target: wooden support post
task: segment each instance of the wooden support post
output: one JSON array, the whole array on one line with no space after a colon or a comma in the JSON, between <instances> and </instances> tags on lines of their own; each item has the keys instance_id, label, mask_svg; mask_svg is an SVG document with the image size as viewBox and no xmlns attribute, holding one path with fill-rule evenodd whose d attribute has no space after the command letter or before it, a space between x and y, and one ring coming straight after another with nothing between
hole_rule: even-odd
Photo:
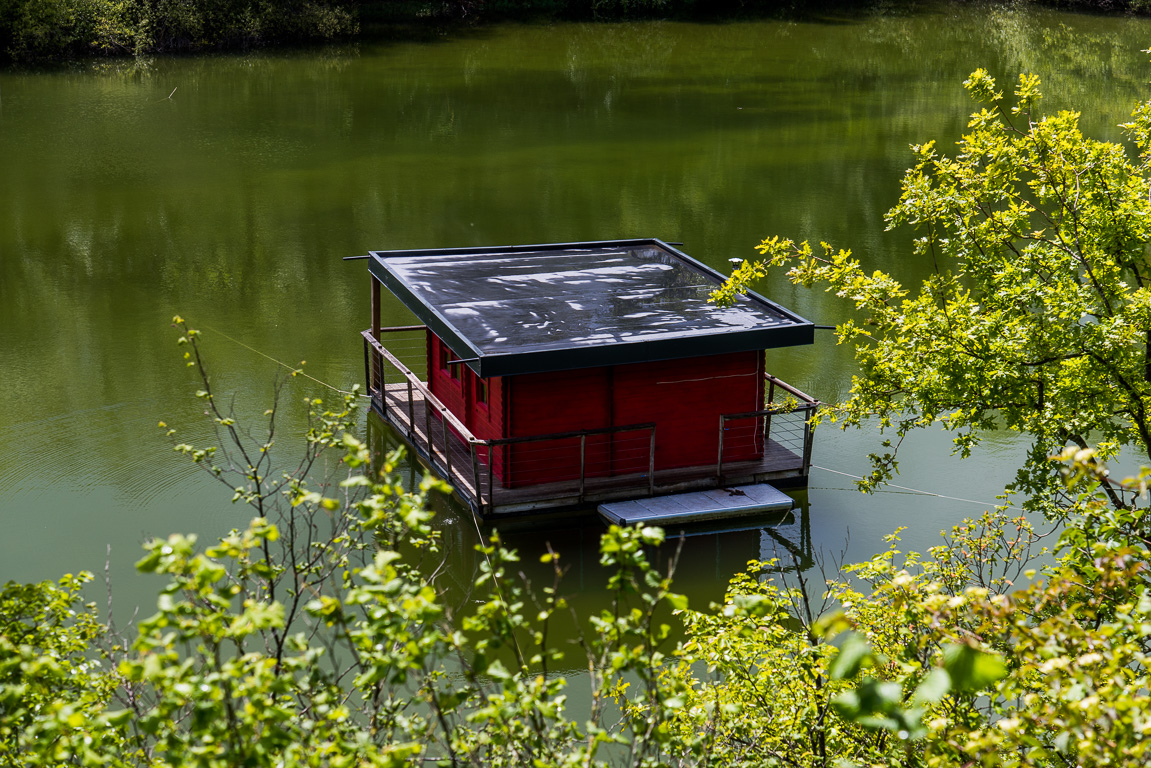
<instances>
[{"instance_id":1,"label":"wooden support post","mask_svg":"<svg viewBox=\"0 0 1151 768\"><path fill-rule=\"evenodd\" d=\"M448 422L445 414L441 414L442 418L442 425L444 437L444 450L445 454L446 478L450 484L452 481L452 472L451 459L450 432Z\"/></svg>"},{"instance_id":2,"label":"wooden support post","mask_svg":"<svg viewBox=\"0 0 1151 768\"><path fill-rule=\"evenodd\" d=\"M723 473L722 468L723 464L724 442L724 428L726 420L724 415L719 415L718 446L718 453L716 473L717 483L723 485Z\"/></svg>"},{"instance_id":3,"label":"wooden support post","mask_svg":"<svg viewBox=\"0 0 1151 768\"><path fill-rule=\"evenodd\" d=\"M372 336L376 341L380 341L381 331L381 283L374 276L370 276L371 284L371 330Z\"/></svg>"},{"instance_id":4,"label":"wooden support post","mask_svg":"<svg viewBox=\"0 0 1151 768\"><path fill-rule=\"evenodd\" d=\"M585 475L585 470L586 438L586 434L580 434L580 468L579 491L579 498L580 502L584 501L586 484Z\"/></svg>"},{"instance_id":5,"label":"wooden support post","mask_svg":"<svg viewBox=\"0 0 1151 768\"><path fill-rule=\"evenodd\" d=\"M371 372L371 368L370 347L368 339L364 338L364 361L365 383L368 390L368 394L372 399L372 403L375 404L375 398ZM381 411L383 411L382 403L381 405Z\"/></svg>"},{"instance_id":6,"label":"wooden support post","mask_svg":"<svg viewBox=\"0 0 1151 768\"><path fill-rule=\"evenodd\" d=\"M477 444L475 440L469 440L474 484L477 506L481 514L483 513L482 488L480 484L480 480L478 454Z\"/></svg>"},{"instance_id":7,"label":"wooden support post","mask_svg":"<svg viewBox=\"0 0 1151 768\"><path fill-rule=\"evenodd\" d=\"M414 392L411 380L407 379L408 414L408 423L409 427L408 432L410 438L414 440L416 432L414 421Z\"/></svg>"},{"instance_id":8,"label":"wooden support post","mask_svg":"<svg viewBox=\"0 0 1151 768\"><path fill-rule=\"evenodd\" d=\"M655 476L655 452L656 448L655 431L655 426L650 427L649 448L649 465L648 469L649 483L649 496L654 496Z\"/></svg>"},{"instance_id":9,"label":"wooden support post","mask_svg":"<svg viewBox=\"0 0 1151 768\"><path fill-rule=\"evenodd\" d=\"M426 436L428 448L428 455L429 461L434 465L434 447L431 424L432 423L431 414L431 401L425 398L425 420Z\"/></svg>"},{"instance_id":10,"label":"wooden support post","mask_svg":"<svg viewBox=\"0 0 1151 768\"><path fill-rule=\"evenodd\" d=\"M770 413L765 416L764 441L764 450L766 451L768 447L768 443L770 439L770 432L772 416ZM769 409L774 401L775 383L774 379L770 381L768 400L767 405Z\"/></svg>"},{"instance_id":11,"label":"wooden support post","mask_svg":"<svg viewBox=\"0 0 1151 768\"><path fill-rule=\"evenodd\" d=\"M808 408L806 412L804 431L804 440L802 464L802 471L804 476L808 476L811 462L811 455L813 444L813 434L811 420L815 410L814 408Z\"/></svg>"}]
</instances>

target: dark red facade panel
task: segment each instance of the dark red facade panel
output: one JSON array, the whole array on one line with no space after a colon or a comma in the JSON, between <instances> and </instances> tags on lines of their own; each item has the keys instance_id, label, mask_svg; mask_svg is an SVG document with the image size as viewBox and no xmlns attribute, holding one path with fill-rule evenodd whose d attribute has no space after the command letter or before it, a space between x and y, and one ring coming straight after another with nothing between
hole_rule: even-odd
<instances>
[{"instance_id":1,"label":"dark red facade panel","mask_svg":"<svg viewBox=\"0 0 1151 768\"><path fill-rule=\"evenodd\" d=\"M656 470L715 464L719 453L719 415L756 411L764 407L764 352L746 351L674 360L480 379L464 364L449 365L453 353L430 331L428 343L428 373L430 391L481 439L534 436L644 423L656 423ZM580 473L580 438L506 445L480 457L507 487L576 480ZM586 477L648 472L650 433L645 430L585 437L583 471ZM724 436L724 462L759 459L763 453L760 417L729 421Z\"/></svg>"}]
</instances>

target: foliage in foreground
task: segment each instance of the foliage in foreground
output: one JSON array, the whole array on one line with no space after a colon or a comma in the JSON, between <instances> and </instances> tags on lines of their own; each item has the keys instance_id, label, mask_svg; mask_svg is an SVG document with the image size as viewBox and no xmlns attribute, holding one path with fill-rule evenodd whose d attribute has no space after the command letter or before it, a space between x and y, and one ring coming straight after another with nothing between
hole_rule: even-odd
<instances>
[{"instance_id":1,"label":"foliage in foreground","mask_svg":"<svg viewBox=\"0 0 1151 768\"><path fill-rule=\"evenodd\" d=\"M914 147L915 165L904 175L901 201L886 215L890 227L908 226L916 230L915 252L935 269L917 290L880 271L868 273L849 251L772 238L758 246L763 259L744 262L716 298L726 302L772 267L787 266L793 283L826 288L855 306L858 318L837 326L840 343L853 344L860 367L849 400L832 415L848 427L874 420L897 435L884 454L875 456L870 485L888 480L897 469L898 445L911 430L940 425L954 433L956 452L965 456L987 431L1004 428L1030 436L1033 447L1014 487L1027 495L1026 505L1057 518L1068 505L1059 468L1047 459L1069 447L1094 451L1095 460L1107 462L1124 449L1143 463L1151 462L1151 229L1151 102L1139 106L1125 128L1139 154L1131 158L1123 145L1089 139L1080 132L1077 112L1042 116L1038 77L1021 75L1012 105L985 71L977 70L964 85L980 105L953 156L941 152L933 141ZM1134 510L1138 503L1113 483L1102 485L1115 509Z\"/></svg>"},{"instance_id":2,"label":"foliage in foreground","mask_svg":"<svg viewBox=\"0 0 1151 768\"><path fill-rule=\"evenodd\" d=\"M762 260L744 262L715 298L725 303L775 267L788 267L792 282L833 292L856 307L858 317L837 327L840 342L853 344L860 367L849 400L830 414L847 426L876 423L895 432L861 487L870 490L896 473L899 444L913 430L941 426L955 433L956 452L965 456L988 430L1007 428L1032 438L1030 454L1011 490L1025 494L1023 505L1061 526L1059 565L1022 592L1010 590L1013 580L986 570L1018 543L1005 520L994 521L973 543L968 527L929 562L897 566L881 557L854 570L872 589L862 594L832 586L854 631L837 660L854 647L860 663L840 664L842 673L860 680L850 696L838 699L840 715L922 742L913 760L933 765L1135 765L1147 760L1147 657L1151 627L1147 566L1151 535L1146 473L1120 484L1110 477L1104 465L1122 451L1151 462L1151 271L1146 244L1151 237L1151 102L1138 106L1125 128L1138 152L1082 136L1074 111L1042 116L1038 78L1021 76L1012 105L985 71L977 70L964 85L981 105L953 157L940 152L932 142L915 147L916 164L904 177L902 198L887 216L890 225L916 228L915 251L935 268L917 291L880 271L868 273L848 251L771 238L759 245ZM942 678L925 650L956 660L969 652L993 655L973 657L978 697L965 683L940 700L936 687ZM764 657L763 669L775 669L779 661Z\"/></svg>"},{"instance_id":3,"label":"foliage in foreground","mask_svg":"<svg viewBox=\"0 0 1151 768\"><path fill-rule=\"evenodd\" d=\"M218 440L213 447L175 446L257 513L249 526L202 550L185 535L151 542L139 568L166 578L156 613L123 639L79 601L83 576L37 585L7 585L0 595L0 762L17 766L80 765L151 766L680 765L1143 766L1151 743L1150 606L1145 477L1116 485L1099 462L1124 444L1144 449L1147 318L1141 243L1146 190L1144 167L1078 135L1073 114L1037 120L1035 82L1022 80L1015 127L988 77L976 72L968 86L995 107L976 115L962 155L952 162L925 148L895 214L926 226L922 248L963 266L956 274L941 270L915 299L885 275L866 275L845 253L814 257L809 249L768 241L764 250L802 282L826 282L873 315L871 330L848 323L839 333L860 345L864 369L845 414L849 424L876 412L903 432L939 421L959 429L961 450L998 420L1035 437L1037 450L1020 481L1040 508L1062 520L1058 563L1039 574L1026 570L1037 533L1005 507L955 528L927 558L892 548L824 585L759 564L734 580L722 606L693 611L649 558L660 531L609 529L600 545L612 600L604 611L574 620L580 631L571 648L554 644L556 621L565 611L559 554L547 553L556 581L538 592L516 575L517 557L492 536L466 602L456 606L437 579L442 556L425 497L441 486L429 478L411 494L389 477L393 457L374 473L366 447L352 436L356 395L333 410L310 398L310 422L296 460L276 465L275 404L265 434L248 431L218 402L200 356L198 334L176 319ZM1132 125L1141 146L1151 133L1151 109L1140 108ZM569 705L569 684L587 686L586 704ZM683 621L684 638L673 642L672 613ZM748 264L736 278L753 278L762 267ZM1068 445L1057 465L1045 455ZM897 343L919 350L912 362Z\"/></svg>"},{"instance_id":4,"label":"foliage in foreground","mask_svg":"<svg viewBox=\"0 0 1151 768\"><path fill-rule=\"evenodd\" d=\"M840 765L1144 765L1151 722L1147 657L1151 604L1145 585L1146 552L1100 542L1092 580L1062 568L1016 592L1034 535L1023 520L996 514L959 528L927 561L894 548L850 570L858 581L823 584L772 579L771 563L736 578L722 606L693 612L648 558L663 536L657 529L609 529L600 546L612 596L609 607L586 619L574 647L555 647L548 632L565 606L558 555L548 554L557 582L534 593L514 574L518 557L491 538L466 609L451 605L427 566L439 547L424 505L435 481L408 495L385 475L376 479L352 471L342 485L368 491L343 511L328 497L298 488L287 491L293 516L351 515L341 540L315 541L292 557L281 528L262 517L201 551L192 537L176 535L149 543L139 568L167 579L156 610L127 645L97 622L95 605L80 605L82 577L35 585L7 585L0 594L0 763L18 766L411 766L423 764L535 766ZM348 435L333 440L354 470L367 466L367 448ZM589 686L590 699L578 708L568 705L569 685ZM683 617L685 639L671 643L668 611ZM1103 501L1088 494L1084 510Z\"/></svg>"},{"instance_id":5,"label":"foliage in foreground","mask_svg":"<svg viewBox=\"0 0 1151 768\"><path fill-rule=\"evenodd\" d=\"M802 574L787 584L768 563L735 578L723 605L692 612L648 556L664 537L657 529L609 529L600 544L612 597L606 610L574 620L580 629L571 648L554 644L555 622L566 611L559 554L548 552L554 584L532 591L496 535L480 548L483 559L465 605L455 605L436 580L441 551L425 502L443 487L431 478L407 493L390 476L395 456L373 473L367 448L345 431L356 415L354 393L335 411L310 398L312 421L289 472L275 470L275 406L264 436L240 428L234 413L219 406L200 357L198 333L181 325L188 363L200 373L200 396L218 431L216 447L175 446L261 515L206 549L181 534L150 542L139 569L166 578L155 615L141 622L130 640L98 622L95 606L80 604L84 576L35 585L8 584L0 594L0 763L18 766L412 766L432 763L455 766L918 765L1143 765L1150 704L1145 660L1151 605L1142 577L1147 554L1113 538L1096 543L1095 575L1058 570L1022 591L1013 591L1037 538L1025 521L1001 511L956 528L927 561L893 549L849 570L857 580L814 585ZM1104 503L1091 493L1094 469L1081 463L1082 511L1093 514ZM587 686L584 704L569 705L569 685ZM685 637L673 643L672 612L683 618Z\"/></svg>"}]
</instances>

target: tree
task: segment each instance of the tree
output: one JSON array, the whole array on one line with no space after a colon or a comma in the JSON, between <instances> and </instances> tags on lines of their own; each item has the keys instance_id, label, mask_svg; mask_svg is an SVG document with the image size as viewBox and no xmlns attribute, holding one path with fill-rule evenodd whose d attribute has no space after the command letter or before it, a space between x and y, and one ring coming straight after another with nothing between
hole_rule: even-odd
<instances>
[{"instance_id":1,"label":"tree","mask_svg":"<svg viewBox=\"0 0 1151 768\"><path fill-rule=\"evenodd\" d=\"M896 434L884 453L873 455L874 471L864 486L873 487L896 472L898 445L909 431L939 423L955 433L956 450L965 456L987 430L1005 428L1032 436L1032 449L1014 487L1029 494L1026 504L1058 516L1067 505L1057 467L1047 458L1069 445L1094 450L1102 462L1127 448L1151 463L1151 182L1148 172L1151 145L1151 102L1138 107L1126 129L1140 153L1133 159L1121 145L1089 139L1078 128L1079 113L1065 111L1042 117L1038 77L1021 75L1012 106L984 70L976 70L964 84L980 105L952 157L939 152L933 141L914 147L915 165L904 176L900 201L887 215L888 227L909 226L915 229L914 253L933 264L933 273L914 291L883 272L868 273L849 252L771 237L757 247L763 258L742 263L715 299L728 302L773 267L788 266L790 280L809 287L819 285L853 303L861 317L837 326L839 342L853 344L860 367L849 398L834 414L846 426L873 420ZM1130 508L1131 497L1109 481L1103 485L1115 509Z\"/></svg>"},{"instance_id":2,"label":"tree","mask_svg":"<svg viewBox=\"0 0 1151 768\"><path fill-rule=\"evenodd\" d=\"M572 650L585 658L591 701L584 711L570 711L551 626L565 604L559 553L545 553L555 581L538 591L516 574L518 557L494 535L479 547L482 559L466 606L452 605L437 585L439 540L428 523L427 495L444 489L431 477L407 491L392 478L396 454L376 464L365 445L339 428L353 422L355 396L331 413L310 397L313 421L304 436L302 458L276 469L274 404L265 434L243 428L218 402L200 355L199 334L178 321L220 446L176 445L259 515L206 549L181 534L149 542L138 568L167 578L154 613L122 641L78 600L86 575L38 585L7 585L0 593L0 757L14 766L412 766L681 766L786 765L807 768L870 764L949 766L1144 765L1147 757L1151 615L1144 551L1121 548L1107 535L1087 543L1097 555L1091 568L1052 570L1047 580L1015 593L1034 535L1024 519L999 511L957 527L929 559L891 549L849 569L857 582L835 579L822 597L808 575L781 586L770 563L735 578L723 605L694 613L650 557L664 539L658 529L608 529L600 544L612 599L606 609L575 621L583 630ZM1100 466L1080 454L1066 474L1086 518L1108 505L1094 493ZM673 646L670 612L683 616L687 639ZM334 476L313 477L331 451L341 454Z\"/></svg>"},{"instance_id":3,"label":"tree","mask_svg":"<svg viewBox=\"0 0 1151 768\"><path fill-rule=\"evenodd\" d=\"M285 462L277 445L277 415L286 380L277 382L264 429L251 429L218 397L201 355L200 334L176 317L180 340L217 438L215 446L174 445L256 513L249 525L202 549L194 536L176 534L148 542L138 569L166 577L155 614L139 623L132 638L98 625L94 605L74 610L85 575L53 585L7 585L0 594L0 755L7 766L166 766L409 766L430 762L455 766L658 765L667 745L676 687L659 679L670 652L669 612L687 605L647 556L664 536L658 529L609 530L601 545L613 598L608 608L586 619L575 652L584 656L593 701L587 712L568 713L565 677L552 672L565 653L554 645L554 617L569 609L558 587L563 570L558 553L547 553L556 582L536 592L516 570L518 557L493 534L479 549L483 559L465 605L454 606L436 581L443 572L438 533L429 525L428 495L448 489L430 476L414 489L403 489L392 473L400 454L376 458L351 433L359 403L354 390L332 411L316 398L306 399L311 417L297 456Z\"/></svg>"},{"instance_id":4,"label":"tree","mask_svg":"<svg viewBox=\"0 0 1151 768\"><path fill-rule=\"evenodd\" d=\"M851 568L870 590L833 583L849 632L840 652L811 673L829 691L851 678L848 692L806 701L871 730L922 738L905 760L930 765L1139 765L1145 762L1148 696L1151 533L1147 518L1147 471L1120 483L1109 477L1105 463L1125 450L1151 463L1151 223L1151 101L1137 107L1125 128L1138 153L1132 158L1122 146L1083 137L1075 111L1041 117L1038 78L1022 75L1010 106L985 70L976 70L964 84L982 107L972 118L954 156L940 154L933 141L913 148L917 163L904 175L900 202L886 215L889 227L914 227L916 255L931 262L933 273L914 291L881 271L867 273L849 251L770 237L757 246L763 260L743 262L715 298L726 303L774 267L786 266L794 284L822 286L855 305L859 317L837 327L840 342L854 344L860 367L849 400L829 414L846 427L872 421L895 434L873 458L874 471L860 486L868 491L897 472L899 443L910 431L939 424L955 433L956 452L966 456L986 430L1007 428L1032 437L1031 449L1013 487L1027 495L1023 504L1063 523L1058 563L1023 591L999 567L1021 559L1036 539L1023 518L1008 519L1006 504L977 527L965 523L925 562L912 552L897 566L895 550ZM728 600L737 621L696 641L709 646L748 630L739 592ZM838 747L857 759L874 760L876 744L835 729ZM754 644L725 665L755 664L766 651ZM750 684L722 686L728 699L747 699ZM841 663L850 648L858 664ZM810 644L824 636L810 630Z\"/></svg>"},{"instance_id":5,"label":"tree","mask_svg":"<svg viewBox=\"0 0 1151 768\"><path fill-rule=\"evenodd\" d=\"M848 567L857 583L834 579L829 594L842 608L805 622L805 589L774 584L767 569L757 578L737 577L720 611L687 614L688 639L681 665L671 672L685 684L683 734L708 733L708 753L720 764L769 765L821 768L870 765L985 767L1143 766L1148 760L1151 698L1149 692L1151 600L1147 593L1145 552L1103 551L1088 583L1079 570L1057 568L1025 588L995 593L977 585L949 591L949 557L922 559L916 554L899 552L894 536L891 548L867 562ZM953 540L960 550L984 543L968 529ZM971 565L987 556L978 552Z\"/></svg>"}]
</instances>

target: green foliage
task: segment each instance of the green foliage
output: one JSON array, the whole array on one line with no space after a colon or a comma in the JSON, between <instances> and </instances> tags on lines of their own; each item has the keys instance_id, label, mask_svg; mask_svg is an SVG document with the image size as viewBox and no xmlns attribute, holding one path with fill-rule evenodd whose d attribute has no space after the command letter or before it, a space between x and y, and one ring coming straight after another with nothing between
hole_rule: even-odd
<instances>
[{"instance_id":1,"label":"green foliage","mask_svg":"<svg viewBox=\"0 0 1151 768\"><path fill-rule=\"evenodd\" d=\"M1067 445L1094 446L1104 461L1124 446L1151 460L1151 373L1147 352L1151 339L1151 273L1145 243L1150 239L1147 156L1151 109L1140 106L1126 128L1142 154L1132 160L1121 145L1089 139L1079 131L1077 112L1041 116L1037 77L1022 76L1010 105L989 75L978 69L965 84L973 98L985 105L973 116L953 158L938 152L933 141L914 147L915 165L904 177L901 202L886 215L890 227L909 226L916 230L915 253L936 266L916 292L881 272L868 273L849 252L772 238L758 246L764 260L744 262L715 298L726 302L774 266L788 266L791 281L806 286L821 285L852 303L861 317L836 328L841 343L853 343L861 369L849 400L836 415L847 426L874 420L901 438L911 430L938 424L954 432L956 451L965 456L988 429L1006 428L1030 435L1034 441L1030 460L1020 472L1017 487L1030 494L1029 504L1056 515L1064 505L1059 474L1046 457ZM886 480L896 469L897 443L890 451L872 456L875 468L867 486ZM1114 494L1115 506L1127 504Z\"/></svg>"},{"instance_id":2,"label":"green foliage","mask_svg":"<svg viewBox=\"0 0 1151 768\"><path fill-rule=\"evenodd\" d=\"M412 761L443 760L454 765L595 765L604 743L627 744L636 757L628 764L647 764L643 757L658 751L663 717L624 718L604 725L614 695L626 709L627 676L649 682L644 712L661 711L655 680L668 627L650 620L661 603L682 604L645 560L642 546L656 543L654 532L613 529L604 535L604 559L614 567L619 603L592 622L599 631L584 642L599 692L591 721L580 721L565 714L566 680L547 671L563 655L546 644L548 621L565 603L550 590L534 615L527 608L528 596L506 573L517 557L493 538L476 585L476 609L455 619L434 588L413 565L412 557L383 545L365 566L341 571L332 584L318 585L292 628L286 624L286 604L267 598L267 580L276 567L263 559L264 544L279 537L276 527L258 518L245 530L200 553L192 536L151 542L139 569L169 577L155 615L140 624L139 635L115 671L130 694L127 726L138 755L163 755L164 764L213 768L228 766L409 765ZM423 507L422 496L398 495L387 477L359 505L362 529L381 524L400 539L434 541L426 528L403 526L404 508ZM284 651L276 653L278 634L293 630ZM629 595L639 607L624 607Z\"/></svg>"},{"instance_id":3,"label":"green foliage","mask_svg":"<svg viewBox=\"0 0 1151 768\"><path fill-rule=\"evenodd\" d=\"M377 463L353 433L359 403L355 390L334 408L308 397L309 425L287 462L277 441L276 416L287 379L276 384L264 431L249 429L217 395L201 354L201 334L176 317L186 358L215 431L216 445L174 447L256 513L249 525L202 549L191 535L150 541L138 568L166 579L155 613L123 639L78 603L85 576L37 585L8 585L0 595L0 759L17 766L412 766L805 766L1143 766L1151 749L1151 614L1144 512L1132 499L1146 494L1148 472L1120 486L1110 482L1100 452L1074 446L1037 471L1054 500L1053 478L1062 484L1061 561L1040 576L1028 566L1043 537L1006 506L954 527L926 557L900 551L897 531L887 550L816 586L802 570L786 577L774 563L755 563L734 578L722 605L694 611L650 559L665 537L657 528L607 529L600 546L611 598L607 608L576 622L588 707L569 712L566 651L553 643L555 618L566 610L559 553L548 551L554 581L538 591L517 575L518 557L495 533L477 548L482 559L464 607L452 606L436 581L444 554L428 510L428 494L450 490L431 477L407 491L392 476L399 454ZM857 267L834 255L822 263L808 253L809 274L904 301L906 293L882 276L860 277ZM997 100L993 82L976 73L971 89ZM1035 84L1024 80L1019 98L1033 104ZM896 419L909 405L895 397L887 413ZM682 621L686 637L674 644L673 616Z\"/></svg>"},{"instance_id":4,"label":"green foliage","mask_svg":"<svg viewBox=\"0 0 1151 768\"><path fill-rule=\"evenodd\" d=\"M275 42L320 41L352 36L359 30L354 0L0 0L0 55L21 61L102 53L140 55L160 52L245 47Z\"/></svg>"},{"instance_id":5,"label":"green foliage","mask_svg":"<svg viewBox=\"0 0 1151 768\"><path fill-rule=\"evenodd\" d=\"M15 58L26 59L59 56L81 51L94 34L93 25L98 14L99 0L0 0L0 50Z\"/></svg>"},{"instance_id":6,"label":"green foliage","mask_svg":"<svg viewBox=\"0 0 1151 768\"><path fill-rule=\"evenodd\" d=\"M916 229L915 251L936 268L916 291L881 272L869 273L846 251L770 238L758 246L764 260L743 263L715 299L728 302L773 267L786 266L793 283L832 291L853 305L859 317L837 327L840 342L854 344L861 367L849 401L827 415L847 426L874 422L897 433L873 458L874 474L860 485L867 491L896 472L899 442L912 430L940 424L955 433L956 452L965 456L987 430L1005 427L1031 436L1034 444L1014 488L1027 493L1025 504L1060 520L1059 564L1021 590L1017 585L1038 575L1027 564L1042 540L1025 518L1003 507L954 528L927 560L894 549L844 570L857 581L830 581L829 594L841 611L804 624L806 637L786 630L788 619L813 615L810 610L778 611L784 656L772 656L780 641L755 642L764 620L739 608L750 596L795 595L745 578L724 608L739 620L715 633L714 619L694 619L693 644L723 661L718 687L728 711L743 713L737 729L721 732L721 745L733 752L759 748L781 764L798 752L803 765L827 765L839 757L857 763L987 766L1140 765L1146 762L1149 631L1147 473L1118 484L1107 475L1106 461L1123 449L1151 458L1151 328L1147 217L1151 107L1141 105L1126 128L1140 154L1132 160L1122 146L1083 137L1076 112L1041 117L1038 78L1022 76L1010 106L988 73L978 69L965 85L981 104L953 158L940 154L931 142L914 148L916 163L904 178L901 202L887 215L889 225ZM788 742L758 715L768 702L809 714ZM794 658L811 659L786 678L789 696L767 699L768 684ZM711 693L696 686L700 703ZM733 646L730 636L750 638Z\"/></svg>"},{"instance_id":7,"label":"green foliage","mask_svg":"<svg viewBox=\"0 0 1151 768\"><path fill-rule=\"evenodd\" d=\"M1008 588L998 594L974 585L955 591L937 579L953 566L899 551L893 536L891 549L847 570L857 582L833 581L828 584L833 606L822 604L822 617L814 621L807 584L779 585L773 569L756 563L752 573L736 577L720 611L684 615L689 638L679 651L680 663L672 672L685 694L675 742L689 743L707 733L707 752L719 764L826 766L861 765L993 766L1142 765L1147 761L1146 729L1151 698L1148 675L1151 598L1145 580L1146 552L1110 549L1094 561L1089 580L1079 569L1059 568L1023 589ZM974 527L959 529L946 549L970 546L986 536Z\"/></svg>"},{"instance_id":8,"label":"green foliage","mask_svg":"<svg viewBox=\"0 0 1151 768\"><path fill-rule=\"evenodd\" d=\"M123 714L107 711L116 684L105 666L92 654L92 646L102 634L93 605L80 605L80 589L92 576L83 572L77 576L66 575L60 581L23 585L8 582L0 592L0 764L17 766L47 764L119 765L129 753L122 740Z\"/></svg>"},{"instance_id":9,"label":"green foliage","mask_svg":"<svg viewBox=\"0 0 1151 768\"><path fill-rule=\"evenodd\" d=\"M579 645L594 684L591 712L573 718L566 712L566 679L553 671L565 655L548 641L555 615L568 608L560 590L559 554L548 554L556 581L537 594L513 576L518 557L494 535L478 549L483 558L465 613L452 608L434 582L443 554L427 508L427 494L449 490L430 477L408 492L392 476L398 453L374 468L367 447L345 430L353 424L358 403L354 392L339 410L325 411L317 398L307 400L313 419L303 439L303 454L281 471L274 436L278 404L269 409L264 435L240 425L234 411L222 409L201 355L200 333L177 317L175 322L220 444L206 448L180 442L174 447L260 515L203 550L194 536L174 535L147 543L138 570L166 578L154 615L140 622L134 638L119 638L111 628L99 627L91 608L73 615L81 579L6 589L0 607L0 753L18 765L95 764L197 766L405 766L427 762L482 766L604 765L625 754L630 765L658 765L676 704L659 680L670 644L667 612L687 605L649 561L646 550L663 542L661 531L610 529L602 539L603 563L611 569L612 604L588 623ZM338 452L341 461L328 464L328 451Z\"/></svg>"},{"instance_id":10,"label":"green foliage","mask_svg":"<svg viewBox=\"0 0 1151 768\"><path fill-rule=\"evenodd\" d=\"M845 606L882 606L899 621L893 632L881 631L883 615L850 617L879 655L907 664L906 649L919 648L919 670L941 663L921 651L933 648L949 676L948 697L915 719L914 692L933 679L899 668L900 700L882 677L840 703L839 716L861 723L902 713L910 735L925 727L923 754L930 765L969 759L982 765L1135 764L1145 760L1139 711L1148 707L1146 674L1149 536L1147 472L1122 484L1109 477L1105 463L1122 449L1151 459L1149 270L1147 258L1148 166L1151 108L1141 104L1126 128L1139 154L1132 160L1123 147L1083 137L1073 111L1042 118L1037 78L1022 76L1010 107L992 79L980 69L965 83L974 98L986 105L974 115L954 157L943 156L929 143L915 148L916 164L905 176L901 201L888 215L889 225L911 225L919 233L914 248L935 265L935 273L915 292L880 272L867 273L849 253L771 238L759 246L765 260L743 264L717 298L725 301L772 266L787 266L794 283L824 286L853 304L861 316L838 327L840 341L855 344L861 367L849 401L831 416L851 426L873 419L902 439L910 430L940 424L955 432L956 452L966 454L986 430L1004 427L1032 436L1032 448L1015 484L1029 506L1061 521L1060 567L1019 593L1014 591L1038 538L1022 516L1010 521L1006 508L960 527L921 569L893 569L891 557L853 570L873 586L866 596L832 589ZM955 705L956 682L946 663L949 646L952 654L998 654L1007 672L984 696L984 711ZM888 442L864 488L871 488L895 472L897 447ZM988 656L972 655L968 674L983 678ZM897 586L910 594L896 603Z\"/></svg>"}]
</instances>

